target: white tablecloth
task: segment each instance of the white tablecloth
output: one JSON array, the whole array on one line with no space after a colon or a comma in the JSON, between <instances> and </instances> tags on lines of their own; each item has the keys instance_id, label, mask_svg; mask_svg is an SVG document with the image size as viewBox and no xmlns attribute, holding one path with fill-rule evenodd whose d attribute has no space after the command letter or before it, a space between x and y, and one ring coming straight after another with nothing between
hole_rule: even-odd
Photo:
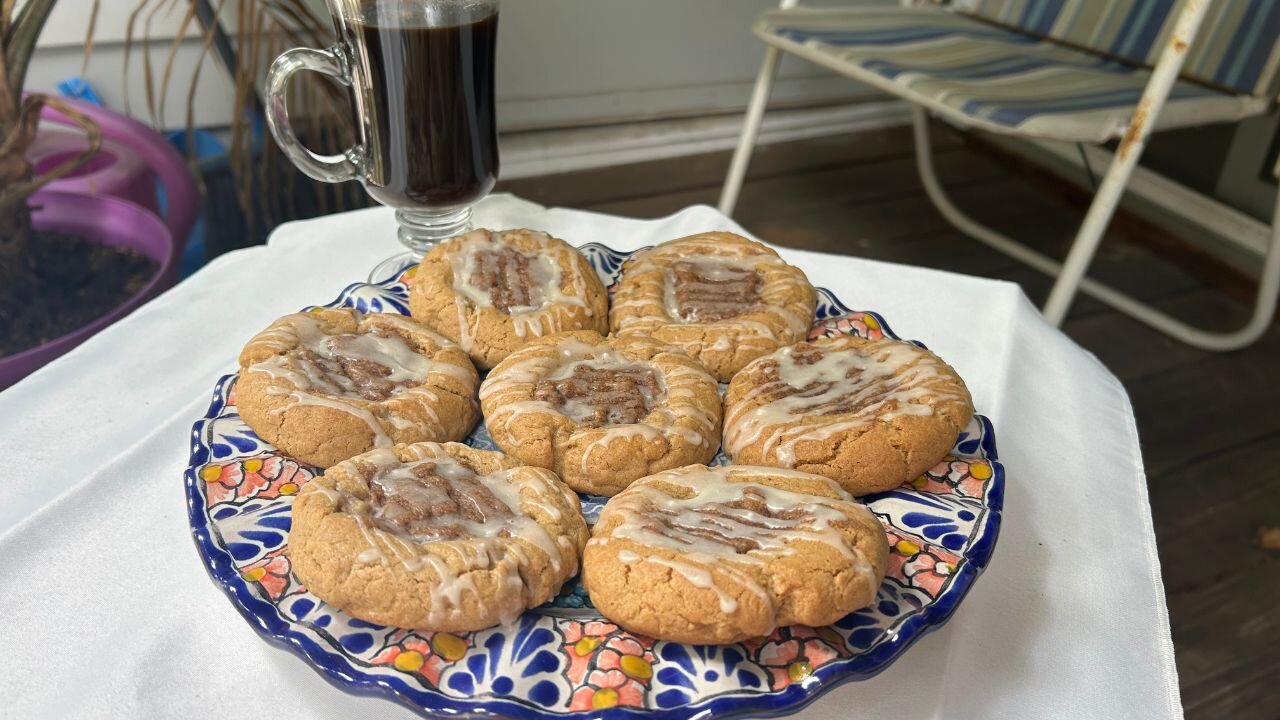
<instances>
[{"instance_id":1,"label":"white tablecloth","mask_svg":"<svg viewBox=\"0 0 1280 720\"><path fill-rule=\"evenodd\" d=\"M242 343L277 316L330 299L396 248L391 212L376 209L283 226L266 246L230 253L52 365L0 395L0 717L216 717L221 718L402 716L408 713L387 701L349 696L331 686L297 657L262 640L207 577L190 537L182 488L190 425L205 409L215 379L231 370ZM956 367L970 386L978 409L993 419L1008 477L1003 530L991 565L946 627L927 636L880 676L832 690L803 712L804 718L1175 718L1181 716L1168 624L1133 413L1122 386L1099 362L1045 323L1014 284L922 269L783 249L782 255L854 308L879 310L901 336L922 340ZM479 226L542 228L575 244L596 240L622 250L709 229L742 230L709 207L694 207L663 220L644 222L540 206L497 195L476 209Z\"/></svg>"}]
</instances>

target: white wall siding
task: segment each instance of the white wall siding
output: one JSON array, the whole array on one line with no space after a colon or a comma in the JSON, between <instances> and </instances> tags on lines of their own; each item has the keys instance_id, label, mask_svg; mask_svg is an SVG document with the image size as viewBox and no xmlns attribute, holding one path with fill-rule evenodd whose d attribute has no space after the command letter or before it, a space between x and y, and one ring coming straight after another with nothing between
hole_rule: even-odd
<instances>
[{"instance_id":1,"label":"white wall siding","mask_svg":"<svg viewBox=\"0 0 1280 720\"><path fill-rule=\"evenodd\" d=\"M500 126L505 130L558 127L732 111L744 107L764 48L748 31L755 15L777 4L768 0L508 0L503 4L500 31L498 81ZM95 50L85 75L113 107L123 107L126 92L136 113L146 108L139 62L124 82L123 39L133 0L102 1ZM80 73L85 23L92 0L61 0L45 32L28 82L31 89L50 89L57 81ZM774 96L778 105L827 102L869 96L871 91L800 61L787 60ZM210 61L202 74L196 106L197 123L211 126L227 125L233 114L231 86L219 64ZM200 45L194 37L182 43L164 119L171 128L184 124L186 91ZM155 16L152 29L157 36L173 37L181 15ZM164 40L153 47L153 62L162 65L170 44ZM863 0L869 4L892 4L892 0Z\"/></svg>"}]
</instances>

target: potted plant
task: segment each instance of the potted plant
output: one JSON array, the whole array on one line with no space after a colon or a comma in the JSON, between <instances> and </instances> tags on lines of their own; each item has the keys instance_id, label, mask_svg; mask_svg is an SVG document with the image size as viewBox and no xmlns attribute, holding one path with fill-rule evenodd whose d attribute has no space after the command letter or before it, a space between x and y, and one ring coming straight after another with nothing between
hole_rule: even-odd
<instances>
[{"instance_id":1,"label":"potted plant","mask_svg":"<svg viewBox=\"0 0 1280 720\"><path fill-rule=\"evenodd\" d=\"M13 2L3 2L0 12L0 389L68 350L155 294L170 275L174 250L168 229L155 215L131 203L114 198L41 191L42 187L78 168L95 154L102 142L102 127L84 111L61 99L39 94L24 95L24 79L40 32L54 4L54 0L30 0L15 10ZM36 174L26 156L46 107L85 130L86 144L83 151Z\"/></svg>"},{"instance_id":2,"label":"potted plant","mask_svg":"<svg viewBox=\"0 0 1280 720\"><path fill-rule=\"evenodd\" d=\"M56 0L28 0L19 7L11 0L0 0L0 391L70 349L151 298L174 281L179 249L194 221L194 184L179 154L142 123L113 112L41 94L24 94L24 80L40 34ZM122 199L41 189L82 167L101 146L104 135L135 152L158 174L169 199L168 226L147 209ZM328 36L332 29L309 10L305 0L251 0L247 13L242 11L236 37L261 40L267 46L283 37L295 42L311 42ZM255 58L239 64L208 0L189 0L182 32L196 19L205 26L204 49L214 48L236 82L238 103L251 107L260 68ZM26 159L42 114L46 120L77 125L84 130L86 141L83 151L36 170ZM265 194L249 190L267 175L251 161L251 118L247 115L233 125L231 166L245 217L257 212ZM308 89L312 102L329 110L318 114L322 126L333 132L336 107L345 107L345 98L325 87ZM167 91L176 42L163 66L160 102ZM260 165L286 167L287 163L273 163L269 146ZM151 38L141 36L142 52L150 52ZM138 15L136 11L130 19L130 37ZM153 67L147 62L142 72L150 76ZM158 122L154 104L147 109ZM194 97L195 77L188 98Z\"/></svg>"}]
</instances>

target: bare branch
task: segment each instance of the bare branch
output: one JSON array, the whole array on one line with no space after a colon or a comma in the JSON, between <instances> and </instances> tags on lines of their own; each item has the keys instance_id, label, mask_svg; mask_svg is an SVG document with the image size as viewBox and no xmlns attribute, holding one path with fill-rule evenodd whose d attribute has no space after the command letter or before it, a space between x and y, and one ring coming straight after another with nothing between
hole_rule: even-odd
<instances>
[{"instance_id":1,"label":"bare branch","mask_svg":"<svg viewBox=\"0 0 1280 720\"><path fill-rule=\"evenodd\" d=\"M163 71L159 96L160 108L159 123L163 128L165 121L164 114L168 91L174 63L178 50L184 41L188 30L196 15L196 2L188 0L187 7L179 28L171 43Z\"/></svg>"},{"instance_id":2,"label":"bare branch","mask_svg":"<svg viewBox=\"0 0 1280 720\"><path fill-rule=\"evenodd\" d=\"M138 0L137 4L129 15L124 43L123 82L125 89L124 97L126 114L132 115L131 95L128 91L129 65L133 50L135 30L137 19L151 0Z\"/></svg>"},{"instance_id":3,"label":"bare branch","mask_svg":"<svg viewBox=\"0 0 1280 720\"><path fill-rule=\"evenodd\" d=\"M7 208L17 202L23 201L41 187L68 174L87 161L100 149L102 139L101 128L89 117L58 98L42 95L32 95L25 100L19 112L18 120L0 146L0 157L20 152L34 139L38 127L40 112L45 105L51 106L83 128L86 134L87 146L81 153L60 163L39 176L9 185L0 190L0 208Z\"/></svg>"},{"instance_id":4,"label":"bare branch","mask_svg":"<svg viewBox=\"0 0 1280 720\"><path fill-rule=\"evenodd\" d=\"M89 62L94 45L96 33L96 27L100 9L100 0L93 0L90 12L85 41L85 46L82 61L81 73L83 74L87 71Z\"/></svg>"},{"instance_id":5,"label":"bare branch","mask_svg":"<svg viewBox=\"0 0 1280 720\"><path fill-rule=\"evenodd\" d=\"M7 63L9 89L20 97L24 84L27 69L38 38L54 6L54 0L27 0L12 21L4 38L4 51Z\"/></svg>"}]
</instances>

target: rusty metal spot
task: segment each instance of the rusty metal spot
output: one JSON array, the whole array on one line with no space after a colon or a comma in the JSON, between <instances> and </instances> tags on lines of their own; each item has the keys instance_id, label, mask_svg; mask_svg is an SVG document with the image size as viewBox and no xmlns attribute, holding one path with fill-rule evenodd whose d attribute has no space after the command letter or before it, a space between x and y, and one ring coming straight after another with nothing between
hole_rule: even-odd
<instances>
[{"instance_id":1,"label":"rusty metal spot","mask_svg":"<svg viewBox=\"0 0 1280 720\"><path fill-rule=\"evenodd\" d=\"M1123 160L1144 135L1146 126L1150 119L1150 98L1143 97L1136 109L1117 150L1117 158Z\"/></svg>"}]
</instances>

